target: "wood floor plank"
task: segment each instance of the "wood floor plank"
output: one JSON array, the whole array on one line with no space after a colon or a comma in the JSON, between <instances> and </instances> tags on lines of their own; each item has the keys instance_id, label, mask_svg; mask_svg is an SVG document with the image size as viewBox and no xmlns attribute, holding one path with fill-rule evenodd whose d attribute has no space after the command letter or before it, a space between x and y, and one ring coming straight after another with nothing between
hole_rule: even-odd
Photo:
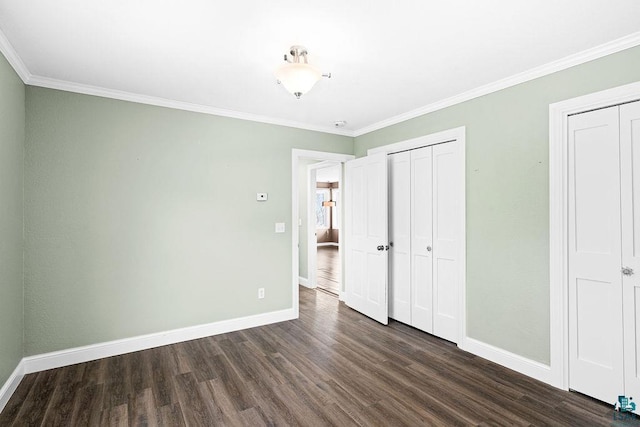
<instances>
[{"instance_id":1,"label":"wood floor plank","mask_svg":"<svg viewBox=\"0 0 640 427\"><path fill-rule=\"evenodd\" d=\"M612 407L579 394L560 390L460 350L453 344L397 322L383 326L350 309L328 294L300 288L300 319L166 346L38 373L26 375L0 415L0 425L147 426L376 426L456 425L569 426L640 425L638 418L615 423Z\"/></svg>"},{"instance_id":2,"label":"wood floor plank","mask_svg":"<svg viewBox=\"0 0 640 427\"><path fill-rule=\"evenodd\" d=\"M70 425L75 426L92 426L99 425L101 418L104 397L103 397L104 385L95 383L79 388L73 402L73 410Z\"/></svg>"},{"instance_id":3,"label":"wood floor plank","mask_svg":"<svg viewBox=\"0 0 640 427\"><path fill-rule=\"evenodd\" d=\"M129 359L128 354L108 358L106 366L106 376L103 409L109 414L111 408L115 408L124 405L126 407L128 396L132 394L131 379L131 367L126 363ZM113 416L118 416L119 411L115 411Z\"/></svg>"},{"instance_id":4,"label":"wood floor plank","mask_svg":"<svg viewBox=\"0 0 640 427\"><path fill-rule=\"evenodd\" d=\"M182 412L181 407L179 403L174 403L176 404L171 404L162 406L157 408L157 418L160 426L175 427L181 427L186 426L184 418Z\"/></svg>"},{"instance_id":5,"label":"wood floor plank","mask_svg":"<svg viewBox=\"0 0 640 427\"><path fill-rule=\"evenodd\" d=\"M174 385L171 379L174 371L171 364L172 359L172 355L167 347L161 347L148 350L148 359L150 380L149 380L155 401L158 407L163 407L177 402Z\"/></svg>"},{"instance_id":6,"label":"wood floor plank","mask_svg":"<svg viewBox=\"0 0 640 427\"><path fill-rule=\"evenodd\" d=\"M15 391L13 395L0 414L0 426L8 426L12 424L14 420L18 419L17 416L23 405L27 404L27 400L30 393L37 378L37 373L25 375Z\"/></svg>"},{"instance_id":7,"label":"wood floor plank","mask_svg":"<svg viewBox=\"0 0 640 427\"><path fill-rule=\"evenodd\" d=\"M223 424L227 426L243 426L241 413L251 408L238 411L238 410L231 397L228 393L226 388L220 379L215 380L211 380L201 384L202 394L210 398L208 399L212 406L215 405L216 411Z\"/></svg>"},{"instance_id":8,"label":"wood floor plank","mask_svg":"<svg viewBox=\"0 0 640 427\"><path fill-rule=\"evenodd\" d=\"M47 407L53 396L57 382L58 377L62 372L61 368L37 373L37 377L31 388L31 390L15 418L25 425L40 425L45 415Z\"/></svg>"},{"instance_id":9,"label":"wood floor plank","mask_svg":"<svg viewBox=\"0 0 640 427\"><path fill-rule=\"evenodd\" d=\"M181 408L186 408L182 412L186 424L190 426L208 426L213 425L217 421L214 414L210 411L208 405L203 399L200 393L197 381L192 373L179 374L174 378L175 382L176 390Z\"/></svg>"},{"instance_id":10,"label":"wood floor plank","mask_svg":"<svg viewBox=\"0 0 640 427\"><path fill-rule=\"evenodd\" d=\"M157 426L158 424L156 405L151 388L147 388L137 393L134 397L129 399L128 409L129 421L128 425L137 426Z\"/></svg>"},{"instance_id":11,"label":"wood floor plank","mask_svg":"<svg viewBox=\"0 0 640 427\"><path fill-rule=\"evenodd\" d=\"M122 404L117 406L116 406L103 410L100 425L107 427L126 427L129 425L128 412L128 404Z\"/></svg>"},{"instance_id":12,"label":"wood floor plank","mask_svg":"<svg viewBox=\"0 0 640 427\"><path fill-rule=\"evenodd\" d=\"M82 380L85 368L84 364L79 364L66 367L60 369L57 382L43 419L42 425L70 425L71 420L73 413L75 396L79 388L78 386Z\"/></svg>"}]
</instances>

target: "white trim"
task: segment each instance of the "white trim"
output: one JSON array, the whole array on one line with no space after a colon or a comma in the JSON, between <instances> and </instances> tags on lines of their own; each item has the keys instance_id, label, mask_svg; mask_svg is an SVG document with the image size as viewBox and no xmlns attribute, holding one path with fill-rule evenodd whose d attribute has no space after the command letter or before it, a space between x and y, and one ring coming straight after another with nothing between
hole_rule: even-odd
<instances>
[{"instance_id":1,"label":"white trim","mask_svg":"<svg viewBox=\"0 0 640 427\"><path fill-rule=\"evenodd\" d=\"M551 384L566 390L569 384L568 379L568 270L567 241L568 225L567 221L568 209L567 201L568 145L567 123L569 115L598 108L606 107L640 99L640 82L626 85L575 98L549 105L549 170L550 268L550 342Z\"/></svg>"},{"instance_id":2,"label":"white trim","mask_svg":"<svg viewBox=\"0 0 640 427\"><path fill-rule=\"evenodd\" d=\"M25 374L24 369L24 363L22 359L13 372L9 377L5 383L0 389L0 413L2 412L6 405L17 388L20 382Z\"/></svg>"},{"instance_id":3,"label":"white trim","mask_svg":"<svg viewBox=\"0 0 640 427\"><path fill-rule=\"evenodd\" d=\"M299 285L301 285L305 287L310 288L308 279L300 276L299 275L298 280Z\"/></svg>"},{"instance_id":4,"label":"white trim","mask_svg":"<svg viewBox=\"0 0 640 427\"><path fill-rule=\"evenodd\" d=\"M339 247L339 243L331 242L320 242L322 243L317 243L317 247L321 247L330 246Z\"/></svg>"},{"instance_id":5,"label":"white trim","mask_svg":"<svg viewBox=\"0 0 640 427\"><path fill-rule=\"evenodd\" d=\"M298 122L207 106L171 100L66 81L40 76L32 75L5 35L0 30L0 50L4 55L25 84L54 89L121 100L202 113L253 121L345 136L356 137L420 116L541 77L640 45L640 32L634 33L532 69L436 102L386 119L352 131L333 127L314 126Z\"/></svg>"},{"instance_id":6,"label":"white trim","mask_svg":"<svg viewBox=\"0 0 640 427\"><path fill-rule=\"evenodd\" d=\"M399 152L442 143L457 140L462 140L464 145L466 129L464 126L461 127L450 129L435 133L391 144L370 149L367 151L367 155L372 155L380 152L389 153Z\"/></svg>"},{"instance_id":7,"label":"white trim","mask_svg":"<svg viewBox=\"0 0 640 427\"><path fill-rule=\"evenodd\" d=\"M548 384L553 384L552 379L551 370L549 366L493 346L471 338L465 337L460 348L466 351L503 366Z\"/></svg>"},{"instance_id":8,"label":"white trim","mask_svg":"<svg viewBox=\"0 0 640 427\"><path fill-rule=\"evenodd\" d=\"M24 63L15 50L4 33L0 29L0 51L5 57L9 63L21 79L25 84L33 77L27 68Z\"/></svg>"},{"instance_id":9,"label":"white trim","mask_svg":"<svg viewBox=\"0 0 640 427\"><path fill-rule=\"evenodd\" d=\"M24 358L22 362L25 374L86 362L103 358L181 342L260 326L295 319L292 308L283 310L211 323L134 337L37 355Z\"/></svg>"},{"instance_id":10,"label":"white trim","mask_svg":"<svg viewBox=\"0 0 640 427\"><path fill-rule=\"evenodd\" d=\"M33 76L27 81L29 85L113 99L194 112L238 119L308 130L345 136L353 137L353 131L327 126L317 126L289 120L231 110L216 107L173 100L157 97L77 83L37 76Z\"/></svg>"},{"instance_id":11,"label":"white trim","mask_svg":"<svg viewBox=\"0 0 640 427\"><path fill-rule=\"evenodd\" d=\"M291 184L292 192L291 196L292 204L292 223L299 224L299 169L299 159L303 158L339 162L343 162L356 158L353 155L347 154L324 152L310 150L292 149ZM299 252L298 248L299 242L299 227L292 227L292 301L293 309L296 319L299 315L299 291L298 287L299 267Z\"/></svg>"},{"instance_id":12,"label":"white trim","mask_svg":"<svg viewBox=\"0 0 640 427\"><path fill-rule=\"evenodd\" d=\"M358 129L352 133L356 137L399 123L476 98L557 72L630 48L640 45L640 32L636 32L601 45L534 68L529 70L468 91L407 112Z\"/></svg>"},{"instance_id":13,"label":"white trim","mask_svg":"<svg viewBox=\"0 0 640 427\"><path fill-rule=\"evenodd\" d=\"M447 142L456 141L459 143L459 160L462 164L461 169L464 176L461 181L461 190L458 196L458 203L463 213L459 226L463 237L459 249L460 269L458 273L460 278L458 291L459 299L459 327L457 343L463 342L466 337L466 126L459 127L387 145L374 148L368 150L366 155L371 155L379 153L386 153L388 154Z\"/></svg>"}]
</instances>

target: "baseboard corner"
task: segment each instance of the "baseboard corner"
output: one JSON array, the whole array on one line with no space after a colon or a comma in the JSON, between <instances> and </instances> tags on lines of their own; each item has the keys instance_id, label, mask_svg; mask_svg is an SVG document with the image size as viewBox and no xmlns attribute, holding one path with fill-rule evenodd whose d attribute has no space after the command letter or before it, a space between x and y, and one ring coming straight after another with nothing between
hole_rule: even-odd
<instances>
[{"instance_id":1,"label":"baseboard corner","mask_svg":"<svg viewBox=\"0 0 640 427\"><path fill-rule=\"evenodd\" d=\"M22 359L9 377L5 383L0 389L0 413L2 412L8 402L20 383L25 374L24 369L24 359Z\"/></svg>"}]
</instances>

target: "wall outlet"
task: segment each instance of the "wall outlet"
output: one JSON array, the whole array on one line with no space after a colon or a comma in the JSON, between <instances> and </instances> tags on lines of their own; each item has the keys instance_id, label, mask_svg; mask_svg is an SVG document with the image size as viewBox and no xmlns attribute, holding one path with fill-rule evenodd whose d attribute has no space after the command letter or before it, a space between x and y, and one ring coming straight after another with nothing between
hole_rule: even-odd
<instances>
[{"instance_id":1,"label":"wall outlet","mask_svg":"<svg viewBox=\"0 0 640 427\"><path fill-rule=\"evenodd\" d=\"M265 289L263 288L259 288L258 291L258 299L263 299L265 296Z\"/></svg>"}]
</instances>

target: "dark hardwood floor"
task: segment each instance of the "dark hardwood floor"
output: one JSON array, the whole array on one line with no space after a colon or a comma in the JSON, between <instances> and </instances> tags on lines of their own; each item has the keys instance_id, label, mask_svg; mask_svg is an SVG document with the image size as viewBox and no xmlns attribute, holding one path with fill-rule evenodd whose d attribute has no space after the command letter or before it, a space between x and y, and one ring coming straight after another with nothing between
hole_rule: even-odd
<instances>
[{"instance_id":1,"label":"dark hardwood floor","mask_svg":"<svg viewBox=\"0 0 640 427\"><path fill-rule=\"evenodd\" d=\"M613 424L613 408L576 393L564 392L457 349L455 345L396 322L383 326L351 310L330 295L300 287L300 319L167 346L28 375L24 379L0 416L0 426L75 426L126 425L207 426L229 425L248 426L275 425L319 426L326 425L344 426L499 425L605 426ZM635 418L617 425L637 425Z\"/></svg>"},{"instance_id":2,"label":"dark hardwood floor","mask_svg":"<svg viewBox=\"0 0 640 427\"><path fill-rule=\"evenodd\" d=\"M339 280L341 264L338 247L334 246L319 246L317 249L317 286L322 289L339 296L340 289Z\"/></svg>"}]
</instances>

